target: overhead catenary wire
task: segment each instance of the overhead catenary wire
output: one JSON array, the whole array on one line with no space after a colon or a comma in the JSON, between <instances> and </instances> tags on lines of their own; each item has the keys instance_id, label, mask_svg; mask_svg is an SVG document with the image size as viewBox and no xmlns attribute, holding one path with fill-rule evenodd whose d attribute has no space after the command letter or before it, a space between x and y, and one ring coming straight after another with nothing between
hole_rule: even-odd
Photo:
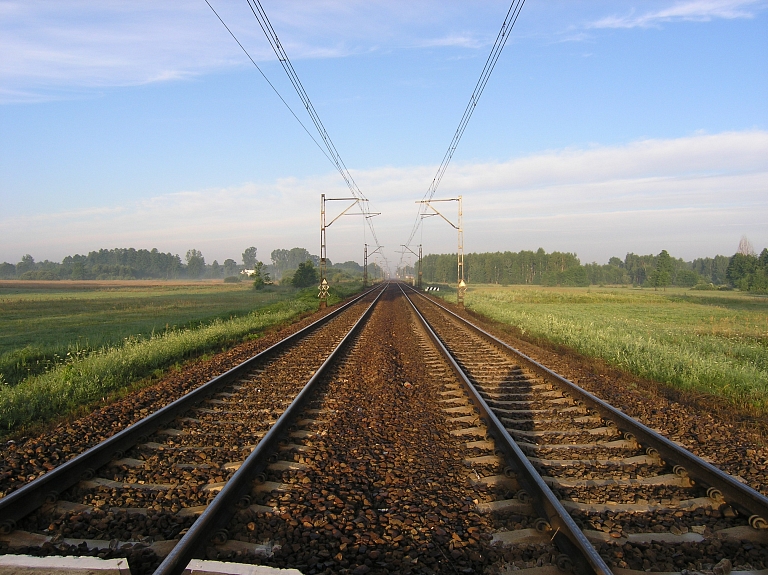
<instances>
[{"instance_id":1,"label":"overhead catenary wire","mask_svg":"<svg viewBox=\"0 0 768 575\"><path fill-rule=\"evenodd\" d=\"M474 111L484 90L524 4L525 0L513 0L508 11L468 103L446 152L428 189L423 196L422 201L428 201L432 200ZM422 224L423 217L427 212L427 204L420 203L418 213L408 240L405 245L410 246L419 228Z\"/></svg>"},{"instance_id":2,"label":"overhead catenary wire","mask_svg":"<svg viewBox=\"0 0 768 575\"><path fill-rule=\"evenodd\" d=\"M298 117L290 106L248 52L232 31L213 7L208 0L205 0L206 3L242 50L259 72L278 97L309 136L318 148L332 164L333 162L328 154L318 142L304 124Z\"/></svg>"},{"instance_id":3,"label":"overhead catenary wire","mask_svg":"<svg viewBox=\"0 0 768 575\"><path fill-rule=\"evenodd\" d=\"M380 245L373 226L368 200L359 188L340 155L303 86L264 9L259 0L246 0L250 8L258 22L284 70L312 120L321 139L325 145L330 159L342 177L353 196L360 200L359 204L375 243L379 247Z\"/></svg>"},{"instance_id":4,"label":"overhead catenary wire","mask_svg":"<svg viewBox=\"0 0 768 575\"><path fill-rule=\"evenodd\" d=\"M246 0L260 25L283 67L288 75L292 85L297 92L313 122L321 139L325 145L325 149L316 139L258 65L250 54L208 0L204 0L208 6L289 111L323 154L339 172L353 195L360 200L359 204L376 246L380 247L371 219L371 214L367 199L357 185L329 136L285 52L260 3Z\"/></svg>"}]
</instances>

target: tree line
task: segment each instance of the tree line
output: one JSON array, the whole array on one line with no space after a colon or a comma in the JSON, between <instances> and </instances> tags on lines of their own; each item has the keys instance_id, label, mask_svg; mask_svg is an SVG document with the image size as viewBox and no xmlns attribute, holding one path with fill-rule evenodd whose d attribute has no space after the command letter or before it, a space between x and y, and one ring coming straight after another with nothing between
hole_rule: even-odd
<instances>
[{"instance_id":1,"label":"tree line","mask_svg":"<svg viewBox=\"0 0 768 575\"><path fill-rule=\"evenodd\" d=\"M316 269L319 265L319 256L312 254L304 248L276 249L270 254L271 264L258 261L258 249L251 245L241 254L241 263L229 258L220 264L217 260L207 263L202 252L196 249L187 250L184 259L178 254L164 253L155 248L150 250L130 248L101 249L84 255L67 256L60 263L47 260L38 261L30 254L25 254L17 264L3 262L0 266L0 279L47 280L76 280L191 279L195 280L229 278L234 280L246 276L253 276L265 283L275 280L286 280L290 284L293 275L300 266L309 262ZM363 276L363 266L353 261L334 264L327 259L328 279L333 283ZM382 275L381 269L375 264L369 264L369 273L372 277L377 274Z\"/></svg>"},{"instance_id":2,"label":"tree line","mask_svg":"<svg viewBox=\"0 0 768 575\"><path fill-rule=\"evenodd\" d=\"M662 288L668 286L676 286L702 289L737 288L747 291L768 291L768 249L764 249L759 256L748 250L743 254L741 250L731 257L718 255L713 258L697 258L689 262L673 257L664 249L658 254L639 255L629 252L623 259L612 256L607 264L582 264L575 253L559 252L546 253L541 247L536 251L477 253L466 254L464 258L464 273L467 283L492 283L504 285L582 286L597 285L629 285ZM454 283L457 278L457 254L429 254L422 259L423 281L435 283ZM401 272L413 274L415 270L409 266Z\"/></svg>"}]
</instances>

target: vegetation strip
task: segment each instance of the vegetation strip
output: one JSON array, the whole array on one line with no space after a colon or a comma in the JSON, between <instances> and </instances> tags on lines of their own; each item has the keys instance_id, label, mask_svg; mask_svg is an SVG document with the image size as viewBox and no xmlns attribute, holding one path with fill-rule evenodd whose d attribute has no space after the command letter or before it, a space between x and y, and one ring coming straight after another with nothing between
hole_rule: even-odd
<instances>
[{"instance_id":1,"label":"vegetation strip","mask_svg":"<svg viewBox=\"0 0 768 575\"><path fill-rule=\"evenodd\" d=\"M689 298L676 293L610 291L519 289L488 286L471 289L467 297L467 307L492 319L518 327L522 332L567 346L585 355L600 358L631 373L680 388L724 397L735 404L764 409L768 404L768 317L764 311L768 304L750 297L727 294Z\"/></svg>"},{"instance_id":2,"label":"vegetation strip","mask_svg":"<svg viewBox=\"0 0 768 575\"><path fill-rule=\"evenodd\" d=\"M307 297L290 301L280 302L249 315L228 320L217 320L204 327L167 332L141 341L128 340L121 347L106 347L87 356L59 366L46 373L29 378L17 385L0 388L0 429L9 430L25 424L64 414L81 404L96 400L113 391L186 358L220 348L224 345L240 341L249 334L286 322L315 307L316 303Z\"/></svg>"},{"instance_id":3,"label":"vegetation strip","mask_svg":"<svg viewBox=\"0 0 768 575\"><path fill-rule=\"evenodd\" d=\"M275 286L256 291L249 285L225 285L221 283L117 282L84 282L64 284L60 282L5 282L0 284L0 381L5 384L14 385L31 376L42 374L57 366L105 347L119 347L127 339L142 340L156 334L206 326L216 319L225 320L248 315L258 309L297 298L295 288Z\"/></svg>"}]
</instances>

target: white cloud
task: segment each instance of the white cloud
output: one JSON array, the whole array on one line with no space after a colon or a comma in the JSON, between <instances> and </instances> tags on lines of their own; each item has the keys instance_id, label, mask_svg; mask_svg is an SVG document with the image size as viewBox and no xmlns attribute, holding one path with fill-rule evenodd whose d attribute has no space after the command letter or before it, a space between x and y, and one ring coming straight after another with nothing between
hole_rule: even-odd
<instances>
[{"instance_id":1,"label":"white cloud","mask_svg":"<svg viewBox=\"0 0 768 575\"><path fill-rule=\"evenodd\" d=\"M0 52L6 56L0 60L0 102L32 102L71 96L65 90L136 85L191 77L217 70L251 65L204 1L159 3L148 0L62 0L54 3L43 0L0 0ZM285 49L292 59L313 58L331 58L395 48L456 46L475 49L483 45L469 32L454 32L458 2L448 6L431 0L417 4L354 0L328 0L311 2L284 0L280 2L265 1L264 5ZM256 61L274 62L275 57L246 3L211 0L212 5Z\"/></svg>"},{"instance_id":2,"label":"white cloud","mask_svg":"<svg viewBox=\"0 0 768 575\"><path fill-rule=\"evenodd\" d=\"M439 38L424 40L417 43L417 47L435 47L458 46L476 49L488 45L488 42L482 41L469 34L464 35L452 35Z\"/></svg>"},{"instance_id":3,"label":"white cloud","mask_svg":"<svg viewBox=\"0 0 768 575\"><path fill-rule=\"evenodd\" d=\"M648 27L656 26L663 22L685 21L706 22L716 19L729 19L752 18L755 14L755 9L762 3L757 0L690 0L682 2L677 2L672 6L640 14L635 14L634 10L625 16L611 16L603 18L589 24L587 28L625 28Z\"/></svg>"},{"instance_id":4,"label":"white cloud","mask_svg":"<svg viewBox=\"0 0 768 575\"><path fill-rule=\"evenodd\" d=\"M498 163L451 165L437 197L464 196L465 247L469 251L538 249L573 251L585 261L606 261L612 254L622 257L626 252L657 253L666 248L674 256L688 258L734 252L741 236L748 235L758 250L768 245L768 131L747 131L633 142L626 145L549 151ZM115 206L95 206L89 210L0 219L0 260L16 262L26 252L38 258L59 259L66 255L106 247L151 247L182 254L191 248L200 249L209 261L237 256L247 245L256 245L263 259L275 248L303 246L317 253L319 194L348 195L337 174L333 173L303 179L289 178L269 183L253 183L234 188L190 191L162 195L143 201ZM435 166L418 166L407 168L385 167L352 173L371 201L371 210L384 213L374 220L379 238L391 263L399 261L398 246L406 240L416 215L415 201L421 198L434 174ZM340 218L328 231L329 257L333 260L361 259L364 237L361 217ZM443 222L428 220L423 233L425 252L455 251L456 232Z\"/></svg>"}]
</instances>

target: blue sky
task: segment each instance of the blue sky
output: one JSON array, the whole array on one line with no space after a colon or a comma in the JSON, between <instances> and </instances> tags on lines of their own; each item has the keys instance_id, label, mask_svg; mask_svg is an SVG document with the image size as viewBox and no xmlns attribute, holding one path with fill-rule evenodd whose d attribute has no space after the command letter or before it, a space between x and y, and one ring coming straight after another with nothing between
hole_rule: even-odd
<instances>
[{"instance_id":1,"label":"blue sky","mask_svg":"<svg viewBox=\"0 0 768 575\"><path fill-rule=\"evenodd\" d=\"M761 0L600 1L593 0L527 1L436 197L463 195L466 251L538 249L576 252L583 261L605 262L612 254L669 252L683 258L733 253L743 234L759 249L768 245L768 3ZM265 261L273 248L303 246L318 253L319 194L347 195L343 181L229 36L203 0L177 2L0 0L0 199L0 261L16 262L27 252L40 261L107 247L154 247L183 255L191 247L202 251L208 262L238 256L251 244ZM407 240L417 209L453 134L509 5L505 2L289 1L264 0L263 4L322 120L373 209L383 214L373 221L389 262L399 262L398 246ZM210 0L301 119L309 121L244 0ZM345 218L328 229L328 255L333 261L360 260L365 235L361 218ZM417 236L427 252L455 251L455 232L432 218Z\"/></svg>"}]
</instances>

